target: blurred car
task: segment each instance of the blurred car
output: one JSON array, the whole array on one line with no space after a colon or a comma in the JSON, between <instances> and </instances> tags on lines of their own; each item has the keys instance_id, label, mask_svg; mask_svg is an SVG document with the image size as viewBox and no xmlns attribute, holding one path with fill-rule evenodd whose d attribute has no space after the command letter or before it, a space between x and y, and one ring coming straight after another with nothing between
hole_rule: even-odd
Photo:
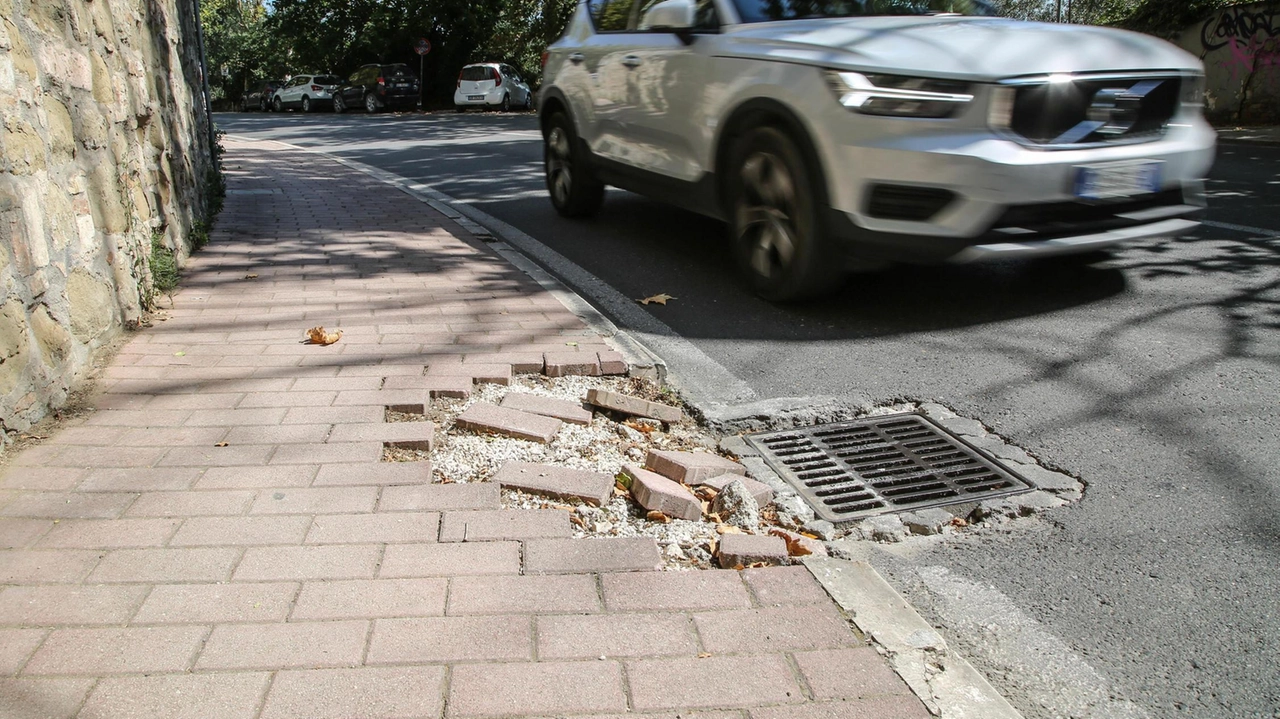
<instances>
[{"instance_id":1,"label":"blurred car","mask_svg":"<svg viewBox=\"0 0 1280 719\"><path fill-rule=\"evenodd\" d=\"M285 84L285 80L269 80L255 86L253 91L242 97L240 108L242 112L249 111L255 109L265 112L271 109L271 100L276 90Z\"/></svg>"},{"instance_id":2,"label":"blurred car","mask_svg":"<svg viewBox=\"0 0 1280 719\"><path fill-rule=\"evenodd\" d=\"M416 107L419 99L419 80L409 66L404 64L368 64L360 67L338 86L334 94L334 112L342 113L347 109L363 107L368 113L375 113L383 109L408 108Z\"/></svg>"},{"instance_id":3,"label":"blurred car","mask_svg":"<svg viewBox=\"0 0 1280 719\"><path fill-rule=\"evenodd\" d=\"M278 112L287 109L300 109L304 112L311 112L318 108L331 106L333 101L332 93L342 80L336 76L324 74L305 74L295 76L275 91L272 100L272 108Z\"/></svg>"},{"instance_id":4,"label":"blurred car","mask_svg":"<svg viewBox=\"0 0 1280 719\"><path fill-rule=\"evenodd\" d=\"M1203 118L1204 63L1163 39L1109 28L1034 23L987 16L989 5L973 0L847 0L827 4L795 0L595 0L579 5L564 35L547 49L539 104L546 182L554 208L565 216L588 216L600 207L606 182L728 221L733 257L757 294L774 301L799 298L832 288L849 269L878 268L890 262L961 263L986 259L1091 253L1126 241L1182 235L1198 224L1190 218L1204 207L1203 180L1212 164L1217 136Z\"/></svg>"},{"instance_id":5,"label":"blurred car","mask_svg":"<svg viewBox=\"0 0 1280 719\"><path fill-rule=\"evenodd\" d=\"M454 99L455 108L460 112L470 107L496 108L506 112L515 106L529 111L533 105L533 93L514 68L510 65L499 63L480 63L465 66L459 74Z\"/></svg>"}]
</instances>

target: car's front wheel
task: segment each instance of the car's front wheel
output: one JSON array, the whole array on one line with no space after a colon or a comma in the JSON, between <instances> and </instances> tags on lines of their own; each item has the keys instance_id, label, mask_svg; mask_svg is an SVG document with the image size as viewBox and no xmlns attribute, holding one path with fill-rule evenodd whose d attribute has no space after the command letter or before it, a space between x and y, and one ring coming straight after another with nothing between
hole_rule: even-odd
<instances>
[{"instance_id":1,"label":"car's front wheel","mask_svg":"<svg viewBox=\"0 0 1280 719\"><path fill-rule=\"evenodd\" d=\"M604 198L604 185L594 177L581 155L581 149L576 141L570 120L564 113L557 112L548 119L544 140L544 168L547 186L553 205L559 214L566 217L585 217L593 215L599 210Z\"/></svg>"},{"instance_id":2,"label":"car's front wheel","mask_svg":"<svg viewBox=\"0 0 1280 719\"><path fill-rule=\"evenodd\" d=\"M312 106L309 97L304 97L301 106L302 112L306 113L310 113L312 110Z\"/></svg>"},{"instance_id":3,"label":"car's front wheel","mask_svg":"<svg viewBox=\"0 0 1280 719\"><path fill-rule=\"evenodd\" d=\"M283 111L283 104L280 98L276 97L273 101L273 110L278 113Z\"/></svg>"},{"instance_id":4,"label":"car's front wheel","mask_svg":"<svg viewBox=\"0 0 1280 719\"><path fill-rule=\"evenodd\" d=\"M511 107L510 102L510 98L509 94L504 94L501 102L499 108L503 112L509 112Z\"/></svg>"},{"instance_id":5,"label":"car's front wheel","mask_svg":"<svg viewBox=\"0 0 1280 719\"><path fill-rule=\"evenodd\" d=\"M377 113L379 109L377 98L371 93L366 93L364 100L364 105L367 112L371 114L373 113Z\"/></svg>"},{"instance_id":6,"label":"car's front wheel","mask_svg":"<svg viewBox=\"0 0 1280 719\"><path fill-rule=\"evenodd\" d=\"M333 112L339 114L343 113L346 109L345 102L340 94L334 94L333 99Z\"/></svg>"},{"instance_id":7,"label":"car's front wheel","mask_svg":"<svg viewBox=\"0 0 1280 719\"><path fill-rule=\"evenodd\" d=\"M787 301L810 297L831 289L840 276L839 267L833 265L815 199L814 179L797 144L779 129L768 125L747 130L734 144L730 158L726 192L734 256L756 294L772 301Z\"/></svg>"}]
</instances>

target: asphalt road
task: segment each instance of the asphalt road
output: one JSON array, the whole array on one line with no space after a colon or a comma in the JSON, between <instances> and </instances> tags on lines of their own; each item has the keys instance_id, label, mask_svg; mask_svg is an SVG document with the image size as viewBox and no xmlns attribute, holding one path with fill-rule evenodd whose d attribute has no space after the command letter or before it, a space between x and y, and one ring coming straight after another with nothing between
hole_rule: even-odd
<instances>
[{"instance_id":1,"label":"asphalt road","mask_svg":"<svg viewBox=\"0 0 1280 719\"><path fill-rule=\"evenodd\" d=\"M551 209L542 186L540 141L532 115L455 116L222 115L217 123L231 133L318 148L429 184L517 227L633 299L665 291L679 299L644 309L747 384L758 398L834 396L856 403L931 399L978 420L1048 464L1082 478L1088 485L1083 501L1015 524L1013 530L872 551L868 557L1029 716L1280 717L1280 413L1280 147L1223 145L1210 184L1212 225L1185 239L1157 241L1125 250L1103 266L1071 267L1018 262L956 268L901 268L855 278L838 295L815 304L781 307L747 294L727 261L720 223L613 190L598 218L583 222L562 220Z\"/></svg>"}]
</instances>

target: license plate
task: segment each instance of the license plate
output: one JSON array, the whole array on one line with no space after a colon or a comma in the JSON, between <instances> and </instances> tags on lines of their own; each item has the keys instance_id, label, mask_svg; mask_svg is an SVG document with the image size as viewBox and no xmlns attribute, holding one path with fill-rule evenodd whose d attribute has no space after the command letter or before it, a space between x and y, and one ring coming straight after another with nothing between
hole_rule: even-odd
<instances>
[{"instance_id":1,"label":"license plate","mask_svg":"<svg viewBox=\"0 0 1280 719\"><path fill-rule=\"evenodd\" d=\"M485 96L481 95L468 95L466 99L474 101L477 100L483 100Z\"/></svg>"},{"instance_id":2,"label":"license plate","mask_svg":"<svg viewBox=\"0 0 1280 719\"><path fill-rule=\"evenodd\" d=\"M1074 191L1076 196L1083 199L1096 200L1127 197L1157 192L1160 186L1161 162L1141 160L1143 161L1125 161L1076 167Z\"/></svg>"}]
</instances>

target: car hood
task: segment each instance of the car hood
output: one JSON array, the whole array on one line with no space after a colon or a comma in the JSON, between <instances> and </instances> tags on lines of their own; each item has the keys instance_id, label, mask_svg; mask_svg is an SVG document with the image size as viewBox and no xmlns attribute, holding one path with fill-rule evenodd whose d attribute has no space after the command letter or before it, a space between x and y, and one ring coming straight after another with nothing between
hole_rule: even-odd
<instances>
[{"instance_id":1,"label":"car hood","mask_svg":"<svg viewBox=\"0 0 1280 719\"><path fill-rule=\"evenodd\" d=\"M942 16L796 20L738 25L723 35L720 55L793 62L857 70L877 70L932 76L979 80L1054 73L1156 69L1202 72L1201 60L1168 42L1136 33L1101 27L1025 22L1000 18Z\"/></svg>"}]
</instances>

